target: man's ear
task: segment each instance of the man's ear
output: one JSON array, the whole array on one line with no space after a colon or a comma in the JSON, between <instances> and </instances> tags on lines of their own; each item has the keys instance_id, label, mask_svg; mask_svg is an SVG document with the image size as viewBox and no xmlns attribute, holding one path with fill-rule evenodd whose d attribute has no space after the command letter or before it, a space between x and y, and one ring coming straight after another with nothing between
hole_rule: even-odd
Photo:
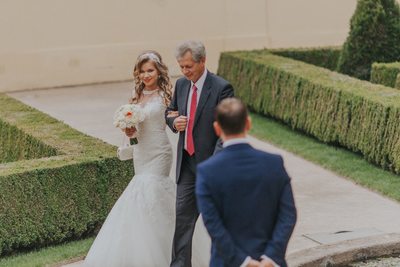
<instances>
[{"instance_id":1,"label":"man's ear","mask_svg":"<svg viewBox=\"0 0 400 267\"><path fill-rule=\"evenodd\" d=\"M245 131L247 132L251 129L252 125L251 117L249 116L247 116L246 120Z\"/></svg>"},{"instance_id":2,"label":"man's ear","mask_svg":"<svg viewBox=\"0 0 400 267\"><path fill-rule=\"evenodd\" d=\"M205 70L206 66L205 64L206 58L204 57L199 60L199 63L202 69L203 67Z\"/></svg>"},{"instance_id":3,"label":"man's ear","mask_svg":"<svg viewBox=\"0 0 400 267\"><path fill-rule=\"evenodd\" d=\"M217 121L214 121L213 125L214 129L215 132L218 137L220 137L222 132L221 128Z\"/></svg>"}]
</instances>

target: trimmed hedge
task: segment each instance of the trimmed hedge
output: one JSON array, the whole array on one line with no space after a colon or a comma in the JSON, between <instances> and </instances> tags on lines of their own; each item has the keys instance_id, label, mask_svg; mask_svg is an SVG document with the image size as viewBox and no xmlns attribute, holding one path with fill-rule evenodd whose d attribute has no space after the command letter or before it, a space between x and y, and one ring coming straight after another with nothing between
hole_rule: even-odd
<instances>
[{"instance_id":1,"label":"trimmed hedge","mask_svg":"<svg viewBox=\"0 0 400 267\"><path fill-rule=\"evenodd\" d=\"M293 128L309 134L326 143L340 145L363 155L367 160L396 173L400 173L400 92L394 89L374 84L291 59L274 55L265 50L258 51L221 53L218 73L231 82L235 88L235 94L246 102L251 109L258 113L272 117L284 122Z\"/></svg>"},{"instance_id":2,"label":"trimmed hedge","mask_svg":"<svg viewBox=\"0 0 400 267\"><path fill-rule=\"evenodd\" d=\"M46 157L54 156L58 154L58 151L52 147L45 144L39 140L34 138L31 136L26 134L18 128L0 120L0 163L12 162L13 161Z\"/></svg>"},{"instance_id":3,"label":"trimmed hedge","mask_svg":"<svg viewBox=\"0 0 400 267\"><path fill-rule=\"evenodd\" d=\"M272 54L287 57L305 62L311 64L321 67L329 69L333 71L336 70L338 62L341 52L341 47L318 47L314 48L301 48L279 49L275 49L269 50Z\"/></svg>"},{"instance_id":4,"label":"trimmed hedge","mask_svg":"<svg viewBox=\"0 0 400 267\"><path fill-rule=\"evenodd\" d=\"M372 67L371 76L371 82L395 88L400 89L400 62L396 62L392 63L373 63Z\"/></svg>"},{"instance_id":5,"label":"trimmed hedge","mask_svg":"<svg viewBox=\"0 0 400 267\"><path fill-rule=\"evenodd\" d=\"M114 203L131 179L133 175L132 161L122 162L115 157L116 148L102 141L83 134L41 112L3 94L0 94L0 121L2 144L6 144L12 150L18 150L17 155L12 160L25 158L21 160L0 164L0 256L15 251L22 250L60 243L66 240L75 239L92 234L102 223ZM23 152L27 147L35 153L27 153ZM29 156L21 157L21 153ZM7 141L2 140L6 135Z\"/></svg>"},{"instance_id":6,"label":"trimmed hedge","mask_svg":"<svg viewBox=\"0 0 400 267\"><path fill-rule=\"evenodd\" d=\"M398 73L395 84L394 88L400 89L400 73Z\"/></svg>"}]
</instances>

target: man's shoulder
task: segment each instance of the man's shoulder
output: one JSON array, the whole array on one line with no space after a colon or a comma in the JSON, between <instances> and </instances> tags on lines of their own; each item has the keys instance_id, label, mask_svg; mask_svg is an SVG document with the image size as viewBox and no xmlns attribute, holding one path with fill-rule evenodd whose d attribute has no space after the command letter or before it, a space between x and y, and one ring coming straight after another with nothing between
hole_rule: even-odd
<instances>
[{"instance_id":1,"label":"man's shoulder","mask_svg":"<svg viewBox=\"0 0 400 267\"><path fill-rule=\"evenodd\" d=\"M205 170L212 169L220 167L223 162L224 162L225 156L226 156L224 151L222 149L222 151L215 154L197 165L197 168L200 169Z\"/></svg>"},{"instance_id":2,"label":"man's shoulder","mask_svg":"<svg viewBox=\"0 0 400 267\"><path fill-rule=\"evenodd\" d=\"M209 78L210 79L215 83L222 86L229 85L230 83L228 81L221 77L211 72L208 72L207 74Z\"/></svg>"},{"instance_id":3,"label":"man's shoulder","mask_svg":"<svg viewBox=\"0 0 400 267\"><path fill-rule=\"evenodd\" d=\"M283 167L284 163L283 159L281 155L267 152L259 150L256 150L256 152L260 160L263 161L264 165L263 163L264 167L265 165L272 166L275 170L275 168L280 169Z\"/></svg>"},{"instance_id":4,"label":"man's shoulder","mask_svg":"<svg viewBox=\"0 0 400 267\"><path fill-rule=\"evenodd\" d=\"M188 84L190 84L190 81L184 77L182 77L178 79L177 80L175 84L175 87L178 88L179 88Z\"/></svg>"},{"instance_id":5,"label":"man's shoulder","mask_svg":"<svg viewBox=\"0 0 400 267\"><path fill-rule=\"evenodd\" d=\"M254 153L263 158L271 160L282 160L282 156L281 155L268 152L253 148L254 152Z\"/></svg>"},{"instance_id":6,"label":"man's shoulder","mask_svg":"<svg viewBox=\"0 0 400 267\"><path fill-rule=\"evenodd\" d=\"M238 151L224 148L219 152L215 154L206 160L198 164L198 166L211 167L215 165L218 166L225 162L233 157L237 157L242 158L242 153L246 153L248 155L252 155L254 159L258 158L259 160L272 162L276 163L283 162L283 159L281 155L268 152L255 148L251 146L246 146L241 148L240 153Z\"/></svg>"}]
</instances>

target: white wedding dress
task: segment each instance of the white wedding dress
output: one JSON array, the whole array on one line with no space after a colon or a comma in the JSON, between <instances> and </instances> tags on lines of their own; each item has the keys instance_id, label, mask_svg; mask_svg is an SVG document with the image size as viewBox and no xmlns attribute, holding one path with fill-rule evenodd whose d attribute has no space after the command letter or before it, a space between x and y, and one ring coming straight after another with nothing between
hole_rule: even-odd
<instances>
[{"instance_id":1,"label":"white wedding dress","mask_svg":"<svg viewBox=\"0 0 400 267\"><path fill-rule=\"evenodd\" d=\"M167 267L170 263L175 221L175 207L176 185L169 176L172 160L172 152L170 143L165 130L166 126L164 116L165 106L160 95L154 94L143 107L145 114L145 120L138 127L138 143L134 148L134 163L135 175L110 212L84 261L83 266L98 267ZM198 222L199 228L193 242L193 251L192 262L194 267L205 267L209 265L210 251L210 240L202 224Z\"/></svg>"}]
</instances>

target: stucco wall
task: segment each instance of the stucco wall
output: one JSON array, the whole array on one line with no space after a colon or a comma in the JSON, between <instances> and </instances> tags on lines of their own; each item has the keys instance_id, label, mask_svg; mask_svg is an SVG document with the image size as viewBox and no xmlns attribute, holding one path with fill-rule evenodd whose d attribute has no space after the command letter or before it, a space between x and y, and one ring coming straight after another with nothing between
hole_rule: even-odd
<instances>
[{"instance_id":1,"label":"stucco wall","mask_svg":"<svg viewBox=\"0 0 400 267\"><path fill-rule=\"evenodd\" d=\"M206 44L208 55L207 59L208 69L216 72L219 53L226 50L249 49L268 47L286 47L340 45L346 38L349 26L349 20L356 6L356 0L253 0L249 1L235 0L187 0L183 1L171 0L150 0L146 1L132 0L35 0L1 0L0 5L0 91L8 91L123 80L130 79L133 65L138 53L146 49L155 49L161 52L173 75L180 74L173 56L175 44L187 39L201 39Z\"/></svg>"}]
</instances>

